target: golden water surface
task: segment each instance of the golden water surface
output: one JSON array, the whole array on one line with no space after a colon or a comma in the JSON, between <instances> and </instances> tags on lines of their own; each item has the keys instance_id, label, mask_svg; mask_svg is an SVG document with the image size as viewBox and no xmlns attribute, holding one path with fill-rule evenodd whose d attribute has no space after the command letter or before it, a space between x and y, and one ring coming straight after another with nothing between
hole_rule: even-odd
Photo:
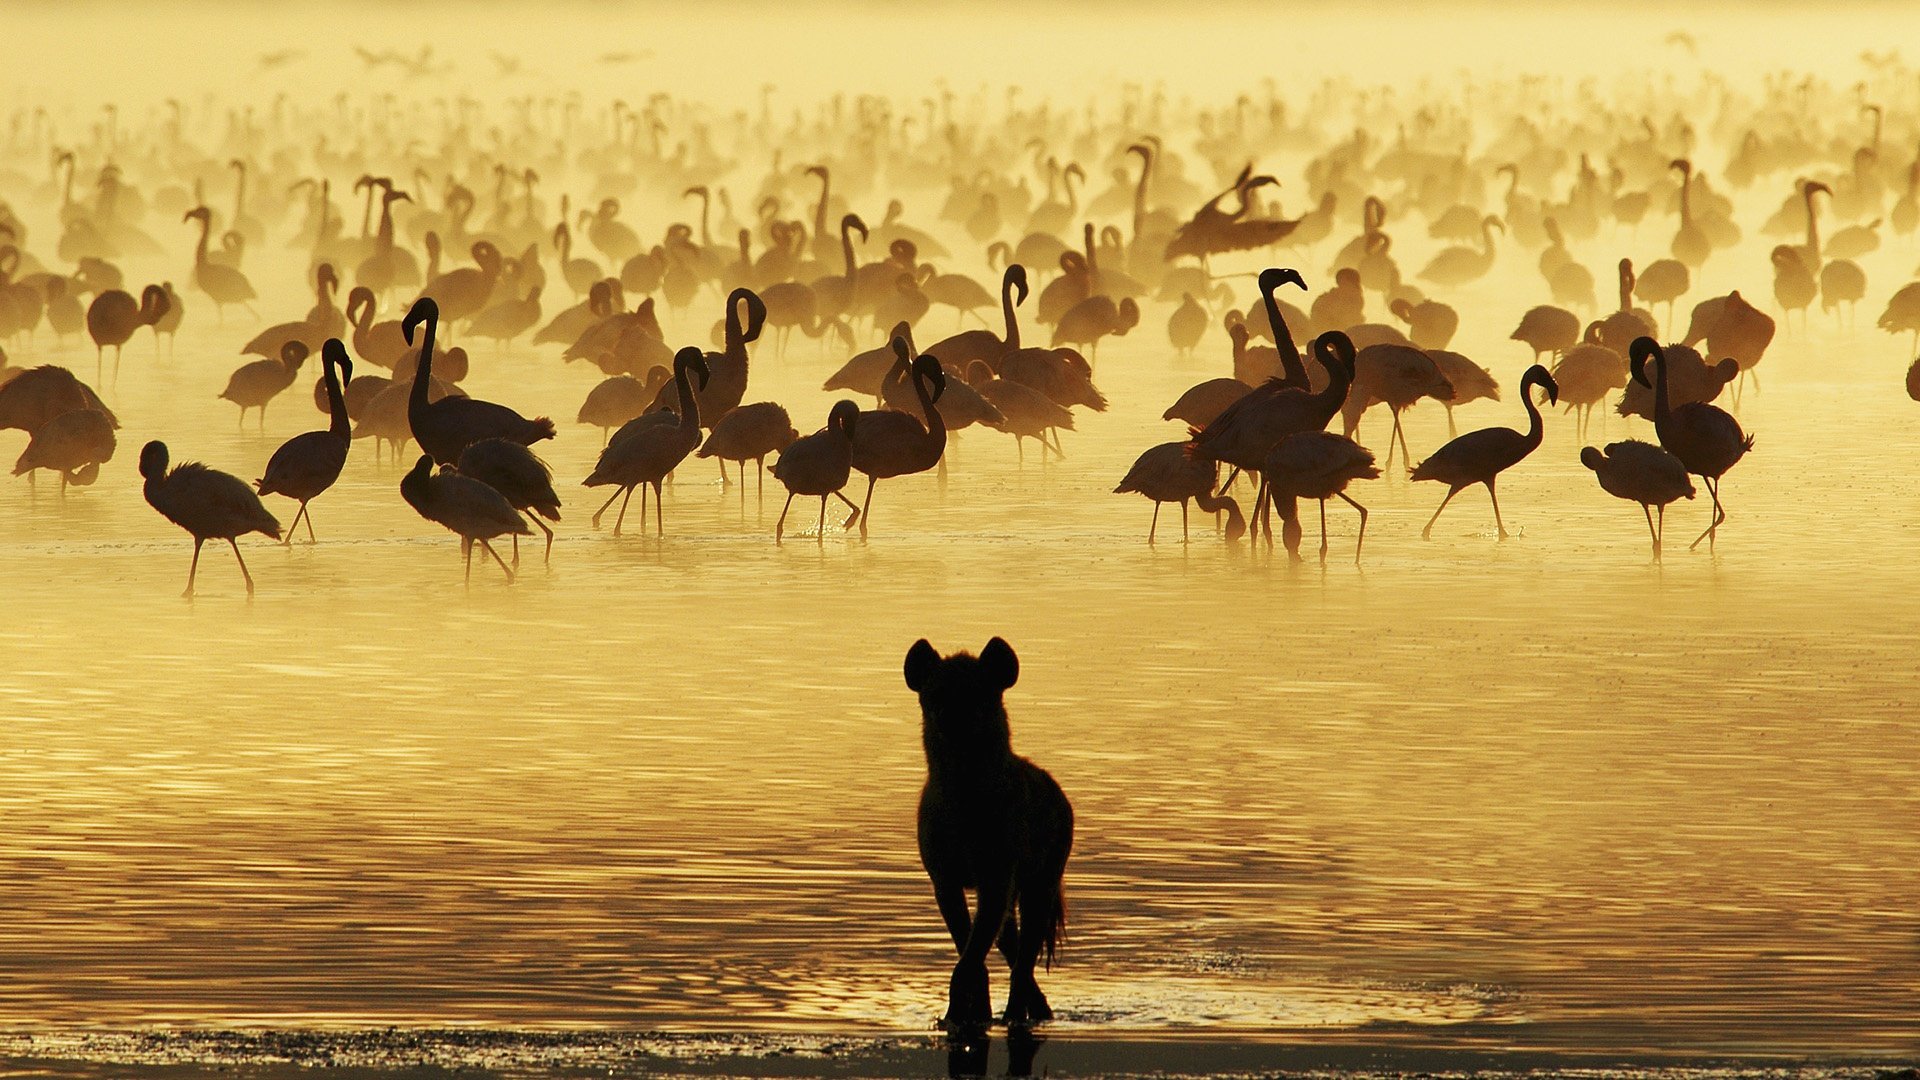
<instances>
[{"instance_id":1,"label":"golden water surface","mask_svg":"<svg viewBox=\"0 0 1920 1080\"><path fill-rule=\"evenodd\" d=\"M869 538L803 535L772 541L783 490L722 489L710 462L688 463L665 495L666 538L588 528L599 431L569 422L599 373L544 347L474 342L470 393L561 420L559 438L539 445L567 505L550 568L532 557L511 588L488 563L463 587L457 543L399 500L399 471L358 442L340 483L313 506L318 545L241 541L260 589L248 603L228 552L207 548L197 601L181 600L191 542L143 502L134 463L146 438L251 480L282 439L325 423L309 402L311 366L256 433L215 396L254 330L306 310L301 253L250 254L263 322L237 312L221 327L196 293L172 357L140 334L107 398L122 420L119 453L90 490L0 484L0 913L0 1028L449 1025L879 1032L924 1030L942 1010L951 952L914 853L913 811L924 766L900 660L919 636L949 651L1005 636L1023 660L1008 701L1017 747L1055 773L1078 814L1067 946L1046 983L1068 1033L1393 1038L1423 1043L1675 1052L1896 1055L1920 1048L1920 739L1914 729L1920 524L1909 461L1918 406L1901 392L1908 347L1870 324L1920 256L1910 237L1860 260L1872 284L1856 331L1822 317L1778 336L1738 414L1757 446L1725 481L1729 518L1714 552L1684 550L1706 519L1706 496L1674 507L1665 564L1652 563L1638 508L1605 495L1579 462L1572 418L1553 412L1544 446L1500 484L1512 540L1498 542L1483 491L1463 492L1424 543L1418 531L1443 492L1394 471L1352 490L1372 510L1363 565L1352 565L1353 514L1336 503L1326 566L1226 541L1197 513L1188 545L1171 509L1148 547L1149 503L1109 492L1141 449L1182 434L1158 415L1183 388L1228 369L1217 330L1192 360L1172 357L1160 303L1097 359L1109 413L1079 413L1062 462L1017 461L1010 438L974 428L951 445L946 483L926 474L880 485ZM1442 295L1464 314L1455 347L1496 372L1506 400L1462 407L1460 426L1525 425L1515 388L1531 352L1506 335L1543 292L1529 254L1512 247L1486 280ZM748 400L778 399L811 431L834 400L819 384L846 356L798 338L786 357L757 346ZM1743 245L1714 257L1684 305L1735 287L1768 298L1766 189L1742 201ZM1637 233L1607 231L1577 252L1604 283L1617 257L1663 257L1673 220L1655 212ZM170 254L128 274L185 280L191 232L149 219ZM94 372L91 344L58 347L44 330L12 359ZM1428 401L1407 416L1416 459L1447 438L1446 414ZM909 196L908 219L962 247L934 191ZM1344 213L1332 242L1296 261L1312 288L1358 222ZM1411 216L1393 252L1410 275L1436 247ZM703 343L722 305L711 295L668 339ZM1649 424L1614 417L1605 438L1654 438ZM44 241L53 207L15 201ZM632 221L652 239L683 205ZM1373 413L1358 437L1384 448L1387 421ZM1273 162L1297 204L1299 159ZM550 267L546 313L572 302ZM952 325L938 308L919 331L927 343ZM767 165L754 158L734 182L749 190ZM953 268L987 275L970 244Z\"/></svg>"}]
</instances>

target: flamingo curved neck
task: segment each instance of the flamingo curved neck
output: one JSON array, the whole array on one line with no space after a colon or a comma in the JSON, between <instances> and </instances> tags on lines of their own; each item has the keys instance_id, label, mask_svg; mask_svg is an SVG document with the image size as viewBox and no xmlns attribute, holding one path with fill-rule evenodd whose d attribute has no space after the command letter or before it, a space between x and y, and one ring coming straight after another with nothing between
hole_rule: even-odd
<instances>
[{"instance_id":1,"label":"flamingo curved neck","mask_svg":"<svg viewBox=\"0 0 1920 1080\"><path fill-rule=\"evenodd\" d=\"M683 429L691 429L697 432L700 427L700 413L698 401L692 389L688 373L689 365L676 363L676 376L677 390L681 406L679 426Z\"/></svg>"},{"instance_id":2,"label":"flamingo curved neck","mask_svg":"<svg viewBox=\"0 0 1920 1080\"><path fill-rule=\"evenodd\" d=\"M1019 348L1019 329L1013 300L1014 278L1006 275L1003 279L1002 294L1002 302L1005 327L1005 346L1010 351Z\"/></svg>"},{"instance_id":3,"label":"flamingo curved neck","mask_svg":"<svg viewBox=\"0 0 1920 1080\"><path fill-rule=\"evenodd\" d=\"M417 363L409 396L409 409L410 417L418 410L423 410L429 406L429 388L431 380L431 366L434 349L437 318L426 319L420 355Z\"/></svg>"},{"instance_id":4,"label":"flamingo curved neck","mask_svg":"<svg viewBox=\"0 0 1920 1080\"><path fill-rule=\"evenodd\" d=\"M343 389L339 380L336 363L330 358L326 358L322 368L329 403L330 421L329 433L334 437L341 440L349 440L351 436L351 426L344 400Z\"/></svg>"}]
</instances>

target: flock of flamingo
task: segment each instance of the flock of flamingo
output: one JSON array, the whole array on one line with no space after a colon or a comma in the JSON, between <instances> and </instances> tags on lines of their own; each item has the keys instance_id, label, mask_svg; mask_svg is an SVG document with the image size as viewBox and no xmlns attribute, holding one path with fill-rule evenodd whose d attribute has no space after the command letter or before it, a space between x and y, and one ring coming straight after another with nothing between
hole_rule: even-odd
<instances>
[{"instance_id":1,"label":"flock of flamingo","mask_svg":"<svg viewBox=\"0 0 1920 1080\"><path fill-rule=\"evenodd\" d=\"M869 529L878 482L945 468L949 433L979 425L1056 458L1079 410L1107 410L1094 373L1104 338L1165 333L1164 356L1219 355L1221 369L1164 409L1183 435L1146 449L1113 490L1153 500L1152 543L1164 503L1223 515L1227 542L1262 538L1301 558L1303 502L1317 503L1322 561L1329 499L1358 511L1357 561L1368 515L1351 486L1391 468L1396 445L1412 479L1445 488L1424 532L1461 491L1484 485L1503 540L1497 481L1542 446L1542 403L1571 410L1582 443L1596 408L1651 419L1656 440L1585 445L1578 455L1604 491L1640 506L1658 559L1667 507L1705 487L1712 507L1695 546L1718 540L1725 478L1756 445L1734 414L1780 326L1814 306L1847 321L1869 290L1858 260L1890 235L1911 240L1920 214L1919 122L1881 107L1914 81L1890 59L1851 91L1779 76L1755 96L1727 90L1714 124L1585 97L1550 118L1494 94L1475 108L1437 98L1413 112L1386 95L1323 87L1304 118L1274 89L1204 109L1135 88L1109 113L1006 102L990 109L947 92L906 108L877 98L832 99L782 125L769 107L727 118L664 94L591 113L576 100L529 98L487 117L476 103L409 116L385 102L194 116L177 101L135 125L109 106L93 124L61 127L44 111L16 112L0 166L0 423L29 437L13 472L91 486L116 450L114 394L126 346L144 329L169 353L185 319L208 322L246 358L218 393L264 436L266 413L319 355L312 400L328 423L262 453L256 481L172 458L159 438L138 455L146 502L194 539L189 596L205 541L227 541L254 591L237 539L255 532L290 544L363 442L374 462L420 450L397 485L401 502L459 537L469 579L475 545L515 576L492 542L542 531L550 560L562 490L534 449L557 425L461 389L492 343L530 346L598 370L576 416L605 440L584 486L607 488L618 537L634 491L664 537L663 484L693 456L770 472L788 493L773 535L783 541L795 498L819 500L812 531ZM1415 463L1400 418L1422 398L1455 408L1500 394L1492 372L1450 348L1462 318L1448 302L1501 264L1532 259L1541 300L1510 334L1535 354L1518 380L1525 430L1496 426L1461 433ZM796 332L819 345L823 389L848 395L806 422L750 392L755 351L787 360ZM1691 281L1753 229L1780 239L1745 289L1695 298ZM263 326L257 251L292 251L274 286L312 292L305 313ZM1877 326L1920 344L1920 280L1893 289ZM85 334L97 351L92 384L64 366L12 363ZM1446 247L1410 275L1394 259L1394 239L1417 231ZM1737 224L1728 190L1780 193L1771 218ZM1305 212L1283 214L1274 161L1301 162ZM1373 406L1392 416L1383 460L1354 437ZM672 327L719 312L711 348L668 340ZM1694 300L1681 339L1663 345L1658 309ZM921 342L935 307L981 326ZM127 278L134 265L176 267L150 283ZM295 516L285 528L262 498L290 499ZM678 204L691 213L648 217L629 207ZM548 202L545 177L566 177L571 189ZM1603 301L1592 260L1616 274ZM1697 164L1725 150L1717 177ZM1637 264L1622 249L1662 248ZM1920 400L1920 359L1906 386Z\"/></svg>"}]
</instances>

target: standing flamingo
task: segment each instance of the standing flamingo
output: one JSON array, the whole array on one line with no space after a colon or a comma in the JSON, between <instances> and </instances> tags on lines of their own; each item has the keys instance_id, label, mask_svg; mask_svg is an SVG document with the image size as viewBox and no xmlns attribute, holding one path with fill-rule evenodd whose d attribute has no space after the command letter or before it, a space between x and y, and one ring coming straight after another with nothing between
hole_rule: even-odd
<instances>
[{"instance_id":1,"label":"standing flamingo","mask_svg":"<svg viewBox=\"0 0 1920 1080\"><path fill-rule=\"evenodd\" d=\"M820 431L795 440L782 450L771 471L790 491L776 526L776 544L782 539L785 519L795 495L819 496L821 504L817 535L824 541L825 515L828 497L837 497L847 504L851 513L841 528L850 528L861 511L841 492L851 475L853 442L861 411L853 401L843 399L835 403L829 414L827 425Z\"/></svg>"},{"instance_id":2,"label":"standing flamingo","mask_svg":"<svg viewBox=\"0 0 1920 1080\"><path fill-rule=\"evenodd\" d=\"M409 345L413 343L416 330L424 321L425 331L408 399L408 420L415 441L440 464L454 464L467 446L484 439L498 437L525 445L555 437L556 427L546 416L529 420L506 406L464 396L448 396L435 401L429 395L439 313L437 302L428 296L415 300L400 328Z\"/></svg>"},{"instance_id":3,"label":"standing flamingo","mask_svg":"<svg viewBox=\"0 0 1920 1080\"><path fill-rule=\"evenodd\" d=\"M948 430L936 404L945 389L946 377L939 361L929 353L910 361L907 343L897 336L892 343L897 357L896 370L909 369L925 425L907 413L890 410L862 412L853 436L852 467L867 475L869 482L859 520L862 536L867 536L872 494L878 480L932 470L944 455Z\"/></svg>"},{"instance_id":4,"label":"standing flamingo","mask_svg":"<svg viewBox=\"0 0 1920 1080\"><path fill-rule=\"evenodd\" d=\"M1685 465L1671 453L1657 446L1636 439L1607 444L1604 451L1592 446L1583 447L1580 454L1582 464L1594 472L1603 490L1619 498L1640 503L1650 531L1654 560L1661 558L1665 506L1679 498L1693 499L1696 494ZM1659 524L1656 528L1653 507L1659 510Z\"/></svg>"},{"instance_id":5,"label":"standing flamingo","mask_svg":"<svg viewBox=\"0 0 1920 1080\"><path fill-rule=\"evenodd\" d=\"M1720 478L1753 448L1753 436L1745 434L1735 418L1708 402L1693 402L1670 407L1666 357L1659 345L1650 337L1635 339L1629 356L1632 379L1644 387L1651 385L1655 396L1654 423L1662 447L1680 460L1688 472L1702 476L1713 503L1713 516L1708 527L1689 547L1691 551L1703 540L1708 540L1711 549L1717 536L1717 527L1727 519L1719 495ZM1651 384L1645 369L1649 359L1659 367Z\"/></svg>"},{"instance_id":6,"label":"standing flamingo","mask_svg":"<svg viewBox=\"0 0 1920 1080\"><path fill-rule=\"evenodd\" d=\"M194 536L195 547L184 597L192 597L201 547L207 539L227 539L239 563L249 598L254 594L254 584L237 546L236 537L257 531L277 540L281 535L281 526L249 487L237 477L191 461L169 470L169 452L165 444L156 440L144 445L138 467L144 480L143 494L150 506Z\"/></svg>"},{"instance_id":7,"label":"standing flamingo","mask_svg":"<svg viewBox=\"0 0 1920 1080\"><path fill-rule=\"evenodd\" d=\"M623 491L628 501L635 487L653 486L656 510L656 535L663 535L663 508L660 503L662 480L701 444L701 411L689 373L697 374L702 387L709 381L709 368L705 357L697 346L681 348L674 358L674 385L679 395L680 413L652 413L632 421L617 433L602 452L591 474L582 483L587 487L615 485L615 492L591 519L596 528L605 511ZM617 538L620 534L627 502L623 500L613 533ZM643 490L643 521L645 512L645 495Z\"/></svg>"},{"instance_id":8,"label":"standing flamingo","mask_svg":"<svg viewBox=\"0 0 1920 1080\"><path fill-rule=\"evenodd\" d=\"M510 585L514 580L515 574L491 547L488 541L501 535L530 534L525 521L504 496L485 483L449 470L435 473L432 456L423 454L399 485L402 496L423 518L442 525L461 537L466 581L470 582L472 548L476 542L499 564Z\"/></svg>"},{"instance_id":9,"label":"standing flamingo","mask_svg":"<svg viewBox=\"0 0 1920 1080\"><path fill-rule=\"evenodd\" d=\"M1498 507L1496 485L1498 475L1527 457L1542 444L1543 420L1530 393L1536 384L1545 387L1550 405L1558 402L1558 386L1545 366L1535 364L1526 371L1521 381L1520 392L1529 420L1529 429L1525 434L1502 426L1481 429L1451 440L1414 469L1411 478L1416 481L1435 480L1449 484L1449 492L1423 530L1423 539L1430 539L1431 528L1445 507L1460 490L1477 483L1484 484L1489 492L1500 540L1508 538Z\"/></svg>"},{"instance_id":10,"label":"standing flamingo","mask_svg":"<svg viewBox=\"0 0 1920 1080\"><path fill-rule=\"evenodd\" d=\"M299 509L283 540L288 546L302 519L306 519L310 542L314 542L308 502L330 488L337 481L347 458L352 434L343 388L351 379L352 363L341 340L329 337L323 345L322 356L324 386L329 407L330 424L327 430L305 432L286 441L271 457L262 477L255 483L258 495L279 494L299 501Z\"/></svg>"}]
</instances>

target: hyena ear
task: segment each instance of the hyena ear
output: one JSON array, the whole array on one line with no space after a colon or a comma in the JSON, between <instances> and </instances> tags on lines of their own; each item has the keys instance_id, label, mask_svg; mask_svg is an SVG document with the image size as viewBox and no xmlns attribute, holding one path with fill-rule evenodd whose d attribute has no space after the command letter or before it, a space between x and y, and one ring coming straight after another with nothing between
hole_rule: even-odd
<instances>
[{"instance_id":1,"label":"hyena ear","mask_svg":"<svg viewBox=\"0 0 1920 1080\"><path fill-rule=\"evenodd\" d=\"M937 652L925 638L917 641L907 652L904 667L905 681L909 688L917 693L926 687L941 661Z\"/></svg>"},{"instance_id":2,"label":"hyena ear","mask_svg":"<svg viewBox=\"0 0 1920 1080\"><path fill-rule=\"evenodd\" d=\"M1019 662L1011 646L998 636L990 640L980 654L979 660L984 673L992 684L1003 690L1012 687L1017 681L1019 670Z\"/></svg>"}]
</instances>

